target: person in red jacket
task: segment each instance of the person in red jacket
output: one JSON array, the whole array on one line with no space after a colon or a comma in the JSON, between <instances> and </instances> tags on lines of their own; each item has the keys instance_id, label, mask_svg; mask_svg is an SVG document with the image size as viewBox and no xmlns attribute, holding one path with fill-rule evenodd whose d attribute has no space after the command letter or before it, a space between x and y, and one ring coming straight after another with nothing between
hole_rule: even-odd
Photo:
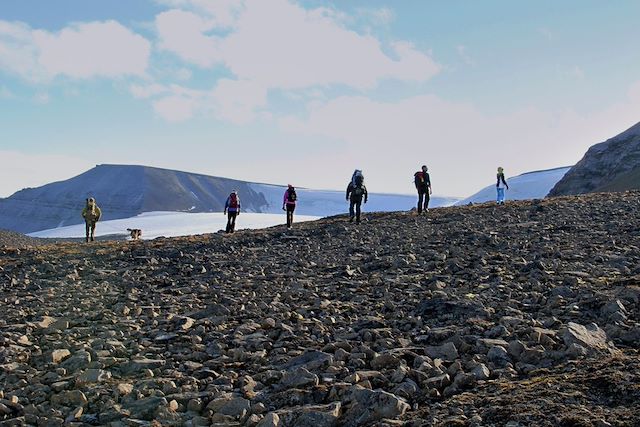
<instances>
[{"instance_id":1,"label":"person in red jacket","mask_svg":"<svg viewBox=\"0 0 640 427\"><path fill-rule=\"evenodd\" d=\"M225 203L224 213L226 216L228 212L228 219L226 229L226 233L233 233L235 230L236 217L240 214L240 201L237 190L233 190L227 199Z\"/></svg>"},{"instance_id":2,"label":"person in red jacket","mask_svg":"<svg viewBox=\"0 0 640 427\"><path fill-rule=\"evenodd\" d=\"M287 228L291 228L293 221L293 215L296 205L297 199L297 195L294 187L290 183L287 189L284 194L283 201L283 208L286 212L287 218Z\"/></svg>"}]
</instances>

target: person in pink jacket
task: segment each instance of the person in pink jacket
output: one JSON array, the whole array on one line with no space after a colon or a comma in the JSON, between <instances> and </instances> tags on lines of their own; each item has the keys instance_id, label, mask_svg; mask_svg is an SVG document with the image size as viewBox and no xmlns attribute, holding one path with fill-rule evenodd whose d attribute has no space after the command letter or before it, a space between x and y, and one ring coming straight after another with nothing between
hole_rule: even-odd
<instances>
[{"instance_id":1,"label":"person in pink jacket","mask_svg":"<svg viewBox=\"0 0 640 427\"><path fill-rule=\"evenodd\" d=\"M284 194L283 201L283 205L282 209L286 211L287 219L287 228L291 228L293 221L293 214L296 206L297 198L296 192L294 187L290 183L287 189Z\"/></svg>"}]
</instances>

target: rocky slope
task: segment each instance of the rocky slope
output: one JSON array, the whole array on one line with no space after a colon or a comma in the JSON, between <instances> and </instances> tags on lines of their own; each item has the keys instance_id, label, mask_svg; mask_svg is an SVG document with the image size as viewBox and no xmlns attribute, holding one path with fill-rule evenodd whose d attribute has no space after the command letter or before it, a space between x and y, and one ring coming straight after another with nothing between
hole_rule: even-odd
<instances>
[{"instance_id":1,"label":"rocky slope","mask_svg":"<svg viewBox=\"0 0 640 427\"><path fill-rule=\"evenodd\" d=\"M29 237L23 234L6 230L0 229L0 247L7 247L18 248L38 245L43 244L43 241L35 238Z\"/></svg>"},{"instance_id":2,"label":"rocky slope","mask_svg":"<svg viewBox=\"0 0 640 427\"><path fill-rule=\"evenodd\" d=\"M1 249L0 425L143 425L334 426L395 425L418 426L631 426L640 424L640 193L635 192L491 205L434 209L425 218L406 213L371 214L358 227L339 217L300 225L288 233L284 228L138 242L100 242L88 245L66 243L26 249Z\"/></svg>"},{"instance_id":3,"label":"rocky slope","mask_svg":"<svg viewBox=\"0 0 640 427\"><path fill-rule=\"evenodd\" d=\"M550 191L549 196L571 195L598 192L635 190L640 189L640 122L624 132L604 142L592 146L585 155Z\"/></svg>"}]
</instances>

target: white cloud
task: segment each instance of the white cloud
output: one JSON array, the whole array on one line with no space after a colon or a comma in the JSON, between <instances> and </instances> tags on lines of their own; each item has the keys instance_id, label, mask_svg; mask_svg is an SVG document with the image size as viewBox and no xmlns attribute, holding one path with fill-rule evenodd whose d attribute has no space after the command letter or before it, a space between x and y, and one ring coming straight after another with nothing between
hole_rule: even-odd
<instances>
[{"instance_id":1,"label":"white cloud","mask_svg":"<svg viewBox=\"0 0 640 427\"><path fill-rule=\"evenodd\" d=\"M192 71L186 68L179 68L175 73L176 78L181 81L185 81L190 80L193 74Z\"/></svg>"},{"instance_id":2,"label":"white cloud","mask_svg":"<svg viewBox=\"0 0 640 427\"><path fill-rule=\"evenodd\" d=\"M267 101L267 94L264 88L250 81L244 81L225 79L221 79L212 91L194 90L178 85L162 85L158 84L136 85L131 85L129 89L134 97L140 99L154 98L152 104L154 109L159 116L171 122L181 122L194 117L198 112L237 124L244 124L254 120L258 115L257 110L265 106Z\"/></svg>"},{"instance_id":3,"label":"white cloud","mask_svg":"<svg viewBox=\"0 0 640 427\"><path fill-rule=\"evenodd\" d=\"M212 22L194 13L175 9L159 14L156 18L156 26L158 34L160 48L175 53L182 59L190 63L203 67L210 67L222 60L219 47L220 41L218 37L203 34L214 27Z\"/></svg>"},{"instance_id":4,"label":"white cloud","mask_svg":"<svg viewBox=\"0 0 640 427\"><path fill-rule=\"evenodd\" d=\"M212 28L228 28L233 26L236 22L238 13L243 9L243 2L236 0L157 0L158 3L169 7L193 10L199 14L207 14Z\"/></svg>"},{"instance_id":5,"label":"white cloud","mask_svg":"<svg viewBox=\"0 0 640 427\"><path fill-rule=\"evenodd\" d=\"M366 8L358 9L358 14L365 19L375 25L379 25L384 26L389 25L395 18L395 13L391 9L384 7L375 9L371 8Z\"/></svg>"},{"instance_id":6,"label":"white cloud","mask_svg":"<svg viewBox=\"0 0 640 427\"><path fill-rule=\"evenodd\" d=\"M267 102L267 93L266 88L258 83L248 80L244 81L224 79L218 83L212 94L214 113L217 118L229 121L236 124L244 124L253 120L255 116L255 111L260 108L265 106Z\"/></svg>"},{"instance_id":7,"label":"white cloud","mask_svg":"<svg viewBox=\"0 0 640 427\"><path fill-rule=\"evenodd\" d=\"M165 93L169 90L166 86L155 83L151 84L143 85L138 84L134 84L129 87L129 89L134 98L141 99L146 99L158 95Z\"/></svg>"},{"instance_id":8,"label":"white cloud","mask_svg":"<svg viewBox=\"0 0 640 427\"><path fill-rule=\"evenodd\" d=\"M55 181L67 179L85 171L94 165L87 160L74 157L61 155L31 154L16 151L0 150L0 197L6 197L23 188L40 186Z\"/></svg>"},{"instance_id":9,"label":"white cloud","mask_svg":"<svg viewBox=\"0 0 640 427\"><path fill-rule=\"evenodd\" d=\"M33 35L31 30L26 24L13 22L9 22L0 20L0 69L21 76L25 79L31 81L40 81L46 78L45 72L39 65L37 61L38 51L33 39Z\"/></svg>"},{"instance_id":10,"label":"white cloud","mask_svg":"<svg viewBox=\"0 0 640 427\"><path fill-rule=\"evenodd\" d=\"M472 105L448 102L432 95L418 96L395 103L376 102L365 97L343 97L314 105L306 118L290 117L280 120L281 130L306 136L319 136L335 141L343 141L345 146L332 165L336 169L347 169L355 163L372 170L370 184L378 191L410 191L407 181L413 169L425 162L432 170L435 189L445 187L449 194L467 195L471 189L481 187L490 181L495 165L502 164L511 175L537 169L568 165L577 161L588 147L611 137L637 122L640 115L640 82L629 90L629 98L614 106L589 115L583 115L571 110L545 112L534 108L525 108L506 114L495 116L483 114Z\"/></svg>"},{"instance_id":11,"label":"white cloud","mask_svg":"<svg viewBox=\"0 0 640 427\"><path fill-rule=\"evenodd\" d=\"M209 99L213 105L204 102L203 106L218 111L218 116L234 122L245 122L255 115L255 109L265 106L267 92L272 90L299 91L336 85L343 85L365 91L371 89L384 79L424 82L437 74L441 68L426 52L419 51L410 42L398 41L385 46L373 36L360 34L345 27L343 16L332 9L322 8L307 10L287 0L228 2L216 3L194 0L164 0L160 3L182 8L164 12L155 17L160 48L176 55L188 63L204 68L224 67L232 73L232 78L219 81ZM235 99L222 98L226 95L236 95ZM228 29L221 33L220 28Z\"/></svg>"},{"instance_id":12,"label":"white cloud","mask_svg":"<svg viewBox=\"0 0 640 427\"><path fill-rule=\"evenodd\" d=\"M143 37L134 33L115 21L107 21L82 24L64 29L58 33L50 33L43 31L34 31L34 40L40 51L38 61L50 75L64 75L75 78L88 78L97 76L108 77L117 77L123 75L145 75L150 53L150 43Z\"/></svg>"},{"instance_id":13,"label":"white cloud","mask_svg":"<svg viewBox=\"0 0 640 427\"><path fill-rule=\"evenodd\" d=\"M197 106L197 100L191 97L179 95L169 95L153 101L153 107L156 113L165 120L172 122L182 122L194 117L194 112Z\"/></svg>"},{"instance_id":14,"label":"white cloud","mask_svg":"<svg viewBox=\"0 0 640 427\"><path fill-rule=\"evenodd\" d=\"M42 30L34 30L25 24L0 21L0 68L34 82L45 82L59 75L80 79L99 77L113 78L128 75L145 76L149 59L151 45L146 39L114 21L82 23L67 27L58 32L50 32Z\"/></svg>"}]
</instances>

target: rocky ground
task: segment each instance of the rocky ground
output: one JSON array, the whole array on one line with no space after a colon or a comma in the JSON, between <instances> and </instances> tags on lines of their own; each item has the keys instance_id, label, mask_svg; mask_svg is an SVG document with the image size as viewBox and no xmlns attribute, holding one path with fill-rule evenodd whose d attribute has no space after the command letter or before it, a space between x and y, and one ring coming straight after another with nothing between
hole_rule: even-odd
<instances>
[{"instance_id":1,"label":"rocky ground","mask_svg":"<svg viewBox=\"0 0 640 427\"><path fill-rule=\"evenodd\" d=\"M61 243L17 249L0 248L0 365L0 425L224 426L400 426L640 426L640 192L493 205L436 209L421 217L408 213L370 214L359 227L338 217L300 225L288 233L284 228L138 242Z\"/></svg>"},{"instance_id":2,"label":"rocky ground","mask_svg":"<svg viewBox=\"0 0 640 427\"><path fill-rule=\"evenodd\" d=\"M41 240L29 237L23 234L11 231L0 229L0 248L8 248L6 247L14 248L18 248L38 245L43 243Z\"/></svg>"}]
</instances>

